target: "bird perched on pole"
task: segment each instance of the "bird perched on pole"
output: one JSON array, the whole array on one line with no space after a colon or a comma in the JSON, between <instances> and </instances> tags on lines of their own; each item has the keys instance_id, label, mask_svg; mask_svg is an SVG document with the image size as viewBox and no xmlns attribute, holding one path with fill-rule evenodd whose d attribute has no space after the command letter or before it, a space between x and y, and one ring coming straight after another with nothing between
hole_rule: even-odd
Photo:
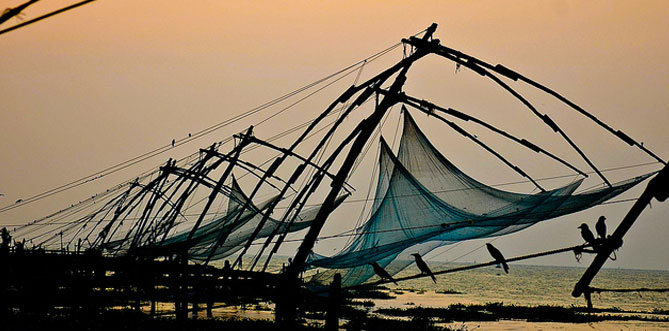
<instances>
[{"instance_id":1,"label":"bird perched on pole","mask_svg":"<svg viewBox=\"0 0 669 331\"><path fill-rule=\"evenodd\" d=\"M382 279L386 279L392 281L395 285L399 284L393 279L391 275L375 262L370 263L370 264L373 268L374 272Z\"/></svg>"},{"instance_id":2,"label":"bird perched on pole","mask_svg":"<svg viewBox=\"0 0 669 331\"><path fill-rule=\"evenodd\" d=\"M496 261L497 263L501 264L503 268L506 273L509 273L509 268L504 257L500 251L491 244L490 243L486 243L486 247L491 255Z\"/></svg>"},{"instance_id":3,"label":"bird perched on pole","mask_svg":"<svg viewBox=\"0 0 669 331\"><path fill-rule=\"evenodd\" d=\"M586 242L587 244L594 245L596 241L594 234L592 233L587 224L583 223L577 228L581 229L581 235Z\"/></svg>"},{"instance_id":4,"label":"bird perched on pole","mask_svg":"<svg viewBox=\"0 0 669 331\"><path fill-rule=\"evenodd\" d=\"M429 275L436 285L437 281L434 275L431 271L426 263L418 253L413 253L415 254L410 254L415 257L415 261L416 265L421 272L422 273Z\"/></svg>"},{"instance_id":5,"label":"bird perched on pole","mask_svg":"<svg viewBox=\"0 0 669 331\"><path fill-rule=\"evenodd\" d=\"M600 239L602 240L606 238L606 233L607 231L605 222L606 218L605 216L600 216L595 226L595 228L599 238Z\"/></svg>"}]
</instances>

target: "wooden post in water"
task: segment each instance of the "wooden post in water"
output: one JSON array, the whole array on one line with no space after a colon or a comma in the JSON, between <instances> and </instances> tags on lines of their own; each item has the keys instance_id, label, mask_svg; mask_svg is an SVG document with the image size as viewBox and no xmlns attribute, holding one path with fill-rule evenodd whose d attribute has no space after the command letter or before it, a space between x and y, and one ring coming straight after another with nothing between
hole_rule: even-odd
<instances>
[{"instance_id":1,"label":"wooden post in water","mask_svg":"<svg viewBox=\"0 0 669 331\"><path fill-rule=\"evenodd\" d=\"M140 256L135 256L130 262L132 265L130 279L131 277L130 287L132 288L134 284L135 291L134 294L134 309L137 311L141 311L141 295L143 287L144 282L143 280L141 267L142 263Z\"/></svg>"},{"instance_id":2,"label":"wooden post in water","mask_svg":"<svg viewBox=\"0 0 669 331\"><path fill-rule=\"evenodd\" d=\"M333 281L330 287L327 310L326 314L325 329L329 331L335 330L335 331L339 329L339 309L341 293L341 275L337 272L334 277Z\"/></svg>"},{"instance_id":3,"label":"wooden post in water","mask_svg":"<svg viewBox=\"0 0 669 331\"><path fill-rule=\"evenodd\" d=\"M197 320L199 313L199 302L200 296L202 292L201 285L202 284L201 279L201 274L200 270L195 270L194 272L192 284L193 284L192 309L192 318Z\"/></svg>"},{"instance_id":4,"label":"wooden post in water","mask_svg":"<svg viewBox=\"0 0 669 331\"><path fill-rule=\"evenodd\" d=\"M152 283L150 286L151 304L150 310L150 314L152 317L155 316L156 312L156 306L155 287L155 283Z\"/></svg>"},{"instance_id":5,"label":"wooden post in water","mask_svg":"<svg viewBox=\"0 0 669 331\"><path fill-rule=\"evenodd\" d=\"M172 271L170 277L171 278L170 282L172 285L172 292L174 304L175 315L178 322L184 321L187 313L186 307L184 305L183 292L184 280L185 278L184 269L182 266L183 259L181 253L175 257L175 262L172 266Z\"/></svg>"},{"instance_id":6,"label":"wooden post in water","mask_svg":"<svg viewBox=\"0 0 669 331\"><path fill-rule=\"evenodd\" d=\"M187 253L183 254L180 254L179 259L178 271L179 277L178 295L177 299L179 302L180 307L179 316L177 316L177 320L183 321L187 319L188 309L187 290L188 292L188 277L187 266L188 264Z\"/></svg>"},{"instance_id":7,"label":"wooden post in water","mask_svg":"<svg viewBox=\"0 0 669 331\"><path fill-rule=\"evenodd\" d=\"M588 312L592 312L593 306L591 298L591 291L588 287L583 293L584 297L586 300Z\"/></svg>"},{"instance_id":8,"label":"wooden post in water","mask_svg":"<svg viewBox=\"0 0 669 331\"><path fill-rule=\"evenodd\" d=\"M206 315L208 319L213 317L212 311L213 305L213 299L215 295L214 291L216 290L215 286L216 274L215 272L207 271L206 267L205 269L206 275L203 279L203 299L206 304Z\"/></svg>"}]
</instances>

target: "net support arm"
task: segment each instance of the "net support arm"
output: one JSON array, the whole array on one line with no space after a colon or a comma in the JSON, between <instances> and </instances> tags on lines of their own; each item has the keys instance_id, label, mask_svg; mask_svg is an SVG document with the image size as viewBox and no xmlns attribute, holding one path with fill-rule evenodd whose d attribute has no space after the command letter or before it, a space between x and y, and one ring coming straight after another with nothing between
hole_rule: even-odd
<instances>
[{"instance_id":1,"label":"net support arm","mask_svg":"<svg viewBox=\"0 0 669 331\"><path fill-rule=\"evenodd\" d=\"M628 145L637 147L665 166L668 163L644 146L620 130L617 130L608 125L601 120L573 102L555 91L513 70L506 67L501 64L493 65L472 56L440 44L439 49L434 53L450 58L455 58L463 60L461 64L466 66L476 71L481 74L483 68L497 73L514 81L522 81L552 96L588 118L623 141ZM416 47L427 44L417 38L409 38L402 41Z\"/></svg>"},{"instance_id":2,"label":"net support arm","mask_svg":"<svg viewBox=\"0 0 669 331\"><path fill-rule=\"evenodd\" d=\"M230 158L229 163L216 185L209 196L206 204L198 218L196 222L189 233L186 242L186 246L190 245L192 239L208 211L217 196L220 189L222 188L225 181L232 171L241 152L244 147L248 144L247 139L242 139L240 143L236 146L231 154ZM248 129L244 135L244 137L251 137L253 128L251 125Z\"/></svg>"},{"instance_id":3,"label":"net support arm","mask_svg":"<svg viewBox=\"0 0 669 331\"><path fill-rule=\"evenodd\" d=\"M397 103L397 98L391 95L386 95L374 112L374 113L364 120L364 127L358 135L352 145L348 154L331 185L332 189L324 201L296 255L293 262L286 272L290 275L297 275L303 267L305 262L326 219L335 207L334 202L338 195L343 184L360 152L385 113L393 105ZM402 61L404 66L389 89L391 94L395 94L399 93L402 86L406 79L405 75L412 63L428 53L418 50L413 56ZM433 25L425 34L431 36L437 25Z\"/></svg>"},{"instance_id":4,"label":"net support arm","mask_svg":"<svg viewBox=\"0 0 669 331\"><path fill-rule=\"evenodd\" d=\"M451 128L463 136L471 140L496 157L509 167L522 176L526 178L531 182L542 192L546 192L546 190L541 186L532 178L524 171L517 166L513 164L509 161L502 155L491 148L476 137L463 129L459 126L453 122L448 120L441 116L437 114L430 114L434 117L450 126ZM421 111L423 111L429 114L429 112L421 108L421 106L410 101L405 101L405 103Z\"/></svg>"},{"instance_id":5,"label":"net support arm","mask_svg":"<svg viewBox=\"0 0 669 331\"><path fill-rule=\"evenodd\" d=\"M450 54L434 50L433 53L451 60L456 63L458 63L474 71L482 76L488 77L501 87L511 94L517 99L556 133L560 134L563 138L581 157L610 188L612 185L608 180L594 164L567 134L547 115L539 112L534 105L512 88L486 69L473 63L454 56Z\"/></svg>"},{"instance_id":6,"label":"net support arm","mask_svg":"<svg viewBox=\"0 0 669 331\"><path fill-rule=\"evenodd\" d=\"M356 160L370 137L390 107L397 103L397 99L391 96L385 96L371 115L364 119L365 126L352 144L339 169L335 178L331 184L331 189L325 198L315 217L313 222L299 247L292 264L288 267L284 275L286 281L279 295L291 296L299 293L298 276L302 270L319 234L327 219L336 207L335 201L339 195L345 180L349 175ZM276 303L276 322L288 326L296 321L296 299L286 297ZM389 90L393 94L399 93L406 79L406 73L413 62L425 56L428 53L420 49L396 65L401 68ZM425 32L423 39L427 41L431 39L437 25L433 23Z\"/></svg>"},{"instance_id":7,"label":"net support arm","mask_svg":"<svg viewBox=\"0 0 669 331\"><path fill-rule=\"evenodd\" d=\"M513 141L518 143L531 150L538 153L541 153L562 164L581 175L585 177L589 175L569 163L537 145L525 139L518 138L512 135L507 132L495 127L484 121L470 115L461 112L452 108L445 108L425 100L416 98L403 93L399 97L405 101L413 102L412 107L432 115L435 110L451 116L455 117L464 121L470 121ZM381 93L385 93L385 90L380 90ZM416 108L416 106L419 106L423 109Z\"/></svg>"}]
</instances>

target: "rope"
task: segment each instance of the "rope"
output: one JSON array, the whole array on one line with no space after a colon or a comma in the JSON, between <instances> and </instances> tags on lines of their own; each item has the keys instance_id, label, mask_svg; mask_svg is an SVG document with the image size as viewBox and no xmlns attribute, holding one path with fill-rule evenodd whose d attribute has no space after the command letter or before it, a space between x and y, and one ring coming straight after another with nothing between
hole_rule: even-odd
<instances>
[{"instance_id":1,"label":"rope","mask_svg":"<svg viewBox=\"0 0 669 331\"><path fill-rule=\"evenodd\" d=\"M54 225L71 224L78 221L76 219L75 221L61 222L56 221L54 222L49 222L45 224L38 223L18 224L18 223L3 224L0 226L20 226L21 228L33 226L41 226L45 227L49 225ZM613 204L633 202L639 199L637 198L630 198L626 199L613 200L600 203L600 205ZM355 203L376 200L373 198L370 199L362 199L346 201L341 203ZM201 214L197 213L195 214L183 214L187 217L194 216L198 216ZM308 204L304 207L312 207L317 206L320 204ZM215 212L210 212L205 215L215 215L220 214ZM281 209L286 207L277 206L275 209ZM135 220L139 218L124 218L130 220ZM104 221L111 221L109 220L101 220ZM184 208L184 210L188 209L189 208ZM557 209L558 212L561 209ZM18 227L16 231L19 231ZM196 204L200 202L198 201Z\"/></svg>"},{"instance_id":2,"label":"rope","mask_svg":"<svg viewBox=\"0 0 669 331\"><path fill-rule=\"evenodd\" d=\"M259 112L302 92L326 81L362 64L363 65L377 59L398 47L402 43L397 43L364 59L335 72L327 76L265 103L241 114L213 125L197 132L188 137L176 140L174 144L170 143L97 172L60 186L29 197L20 202L0 208L0 213L2 213L48 197L53 195L79 186L106 176L153 157L164 153L174 148L190 142Z\"/></svg>"},{"instance_id":3,"label":"rope","mask_svg":"<svg viewBox=\"0 0 669 331\"><path fill-rule=\"evenodd\" d=\"M505 259L507 263L545 256L563 253L585 248L592 246L584 243L583 245L579 245L536 253ZM438 275L452 273L469 270L490 266L498 264L497 260L489 262L442 270L433 272L433 275ZM356 285L341 288L346 289L359 288L385 284L394 282L391 280L382 279L374 282ZM403 281L428 277L432 277L427 274L418 274L393 279L397 282Z\"/></svg>"}]
</instances>

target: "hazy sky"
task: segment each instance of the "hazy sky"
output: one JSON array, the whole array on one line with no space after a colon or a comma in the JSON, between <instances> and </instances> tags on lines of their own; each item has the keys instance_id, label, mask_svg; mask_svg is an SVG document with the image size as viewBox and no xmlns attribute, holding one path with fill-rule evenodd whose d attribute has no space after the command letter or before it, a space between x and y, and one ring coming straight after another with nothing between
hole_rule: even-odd
<instances>
[{"instance_id":1,"label":"hazy sky","mask_svg":"<svg viewBox=\"0 0 669 331\"><path fill-rule=\"evenodd\" d=\"M669 4L665 1L197 1L123 1L100 0L61 15L0 36L0 154L3 162L0 177L0 207L87 175L227 119L375 53L436 22L440 25L435 35L442 43L493 63L502 63L560 92L617 129L621 129L667 160L669 156L669 134L667 130L669 91ZM540 139L551 136L519 104L489 82L468 72L455 73L453 64L432 56L410 71L406 92L475 114L523 136ZM581 243L577 227L583 220L593 224L599 214L608 216L610 229L621 220L631 203L608 205L538 225L494 242L508 257ZM0 215L0 225L19 224L43 216L129 178L170 158L182 156L236 133L254 121L224 129L125 171L59 195ZM668 269L669 204L653 203L630 231L616 261L607 263L608 267ZM579 116L538 95L539 108L561 123L602 169L653 162L648 156L625 145ZM470 146L454 142L443 130L429 130L434 124L420 118L431 139L455 163L489 185L519 180L506 170L498 172L477 161ZM538 178L564 174L566 169L519 158L518 162ZM295 113L256 133L263 137L296 120L302 122L317 112ZM27 20L72 2L52 0L25 10ZM544 144L587 171L586 166L557 139ZM608 173L614 181L661 168L655 165ZM529 262L577 266L568 254ZM466 261L488 259L484 250L466 257ZM3 1L1 7L12 7L24 1ZM369 77L381 68L369 68L362 76ZM401 52L392 55L387 64L401 59ZM338 232L337 225L328 224L324 230ZM323 108L332 100L323 97L319 106ZM640 188L620 198L634 198ZM457 253L440 255L440 259L452 259ZM477 240L462 252L483 244ZM594 178L585 187L601 183ZM521 85L521 92L536 95ZM557 187L560 183L547 182L548 187ZM14 19L0 28L17 23ZM521 155L509 149L510 156ZM368 183L359 183L363 191Z\"/></svg>"}]
</instances>

